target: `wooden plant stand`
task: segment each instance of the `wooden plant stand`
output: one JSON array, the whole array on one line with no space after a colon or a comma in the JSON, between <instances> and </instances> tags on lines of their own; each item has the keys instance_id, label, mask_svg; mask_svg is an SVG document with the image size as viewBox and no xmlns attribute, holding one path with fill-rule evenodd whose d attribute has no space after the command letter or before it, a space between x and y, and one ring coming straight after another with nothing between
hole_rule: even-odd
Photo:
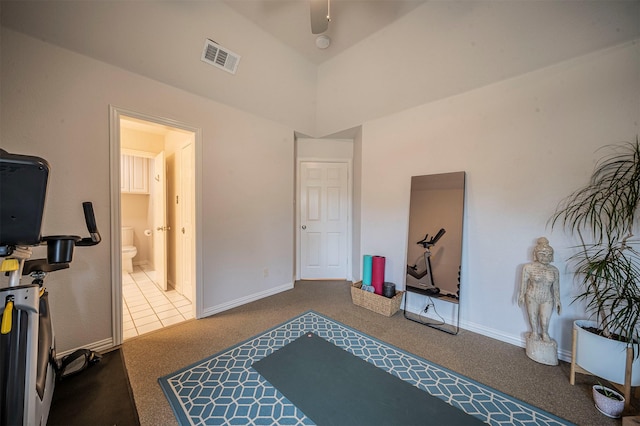
<instances>
[{"instance_id":1,"label":"wooden plant stand","mask_svg":"<svg viewBox=\"0 0 640 426\"><path fill-rule=\"evenodd\" d=\"M620 384L611 382L613 386L617 388L622 393L625 398L625 410L627 413L630 409L630 407L632 392L631 382L632 374L632 364L634 356L634 352L632 347L628 346L626 350L625 380L625 384ZM585 374L594 376L593 374L579 366L576 361L577 332L574 327L572 337L572 359L570 373L570 384L575 386L575 374L578 373ZM635 387L635 396L640 398L640 387Z\"/></svg>"}]
</instances>

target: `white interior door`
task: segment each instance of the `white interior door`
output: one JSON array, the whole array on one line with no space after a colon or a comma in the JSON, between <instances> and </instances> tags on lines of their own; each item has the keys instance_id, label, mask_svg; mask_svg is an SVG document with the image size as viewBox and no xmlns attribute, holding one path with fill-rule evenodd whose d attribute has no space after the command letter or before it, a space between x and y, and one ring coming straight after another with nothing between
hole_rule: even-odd
<instances>
[{"instance_id":1,"label":"white interior door","mask_svg":"<svg viewBox=\"0 0 640 426\"><path fill-rule=\"evenodd\" d=\"M194 282L195 273L194 264L195 266L194 258L195 250L193 234L195 216L194 207L194 148L193 143L189 143L181 149L180 162L180 189L178 201L180 214L181 229L177 231L178 244L179 250L179 259L177 268L178 274L178 279L181 283L181 288L183 296L192 301L194 300L195 289Z\"/></svg>"},{"instance_id":2,"label":"white interior door","mask_svg":"<svg viewBox=\"0 0 640 426\"><path fill-rule=\"evenodd\" d=\"M166 232L170 230L167 225L166 210L166 169L164 152L162 152L154 158L153 171L153 177L151 180L151 192L153 208L153 260L156 277L155 275L156 282L162 290L167 290L167 269L166 262L167 244Z\"/></svg>"},{"instance_id":3,"label":"white interior door","mask_svg":"<svg viewBox=\"0 0 640 426\"><path fill-rule=\"evenodd\" d=\"M347 269L348 205L348 163L301 162L300 172L300 279L345 279L347 275Z\"/></svg>"}]
</instances>

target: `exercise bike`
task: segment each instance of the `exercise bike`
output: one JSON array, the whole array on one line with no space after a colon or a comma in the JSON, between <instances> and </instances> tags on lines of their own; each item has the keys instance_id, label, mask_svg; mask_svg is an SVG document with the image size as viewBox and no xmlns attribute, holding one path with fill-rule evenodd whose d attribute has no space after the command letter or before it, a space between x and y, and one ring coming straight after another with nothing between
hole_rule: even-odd
<instances>
[{"instance_id":1,"label":"exercise bike","mask_svg":"<svg viewBox=\"0 0 640 426\"><path fill-rule=\"evenodd\" d=\"M425 291L427 294L436 295L440 293L440 289L435 285L432 270L430 256L431 258L431 249L446 232L444 228L441 228L435 236L429 239L429 234L426 234L424 238L415 244L422 245L425 250L422 256L419 257L414 265L407 265L406 271L407 275L407 286L417 288ZM410 280L409 277L412 277L416 280Z\"/></svg>"},{"instance_id":2,"label":"exercise bike","mask_svg":"<svg viewBox=\"0 0 640 426\"><path fill-rule=\"evenodd\" d=\"M68 268L72 260L75 246L92 246L100 243L101 238L97 228L92 204L88 202L83 203L85 220L90 236L83 238L71 235L62 235L41 237L41 227L50 166L46 161L38 157L12 154L0 149L0 257L2 261L0 269L8 278L8 283L0 289L0 306L2 318L0 328L0 425L46 425L56 380L65 371L79 371L78 365L94 362L92 351L79 350L57 362L54 333L44 281L48 273ZM47 245L47 259L31 259L33 246ZM22 275L33 278L30 284L21 284Z\"/></svg>"},{"instance_id":3,"label":"exercise bike","mask_svg":"<svg viewBox=\"0 0 640 426\"><path fill-rule=\"evenodd\" d=\"M442 237L446 231L442 227L435 236L430 239L427 233L424 238L416 243L423 247L425 251L416 261L415 265L407 265L406 274L406 287L404 295L404 305L403 312L406 319L455 335L459 333L459 309L457 309L457 323L451 327L436 310L435 305L431 300L431 297L438 298L447 297L445 298L458 299L457 295L447 294L446 292L441 294L440 288L435 285L434 278L432 273L431 256L431 249ZM407 311L409 304L408 297L409 293L415 293L426 296L430 299L424 309L418 314ZM435 317L429 317L422 315L427 313L432 306ZM458 284L460 276L458 273Z\"/></svg>"}]
</instances>

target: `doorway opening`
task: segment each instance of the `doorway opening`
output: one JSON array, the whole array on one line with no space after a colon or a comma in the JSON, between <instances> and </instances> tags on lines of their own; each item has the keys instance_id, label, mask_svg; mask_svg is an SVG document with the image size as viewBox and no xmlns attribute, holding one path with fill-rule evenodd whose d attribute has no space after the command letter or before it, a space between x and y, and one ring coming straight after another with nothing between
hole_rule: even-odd
<instances>
[{"instance_id":1,"label":"doorway opening","mask_svg":"<svg viewBox=\"0 0 640 426\"><path fill-rule=\"evenodd\" d=\"M357 132L349 130L337 138L330 137L318 139L295 136L296 169L296 229L295 233L296 255L296 280L352 280L354 273L353 269L354 249L353 239L354 235L353 216L354 198L354 149Z\"/></svg>"},{"instance_id":2,"label":"doorway opening","mask_svg":"<svg viewBox=\"0 0 640 426\"><path fill-rule=\"evenodd\" d=\"M112 108L112 175L119 184L117 192L112 188L113 220L112 219L114 292L113 307L115 343L197 317L197 257L195 231L196 215L196 151L199 138L199 131L169 120L152 117Z\"/></svg>"}]
</instances>

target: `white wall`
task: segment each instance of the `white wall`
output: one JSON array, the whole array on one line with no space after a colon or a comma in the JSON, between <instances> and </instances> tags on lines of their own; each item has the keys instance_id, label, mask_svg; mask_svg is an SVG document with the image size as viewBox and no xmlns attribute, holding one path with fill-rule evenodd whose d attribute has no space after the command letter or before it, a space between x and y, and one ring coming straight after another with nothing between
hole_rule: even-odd
<instances>
[{"instance_id":1,"label":"white wall","mask_svg":"<svg viewBox=\"0 0 640 426\"><path fill-rule=\"evenodd\" d=\"M410 176L462 170L467 171L467 232L464 242L462 309L465 327L518 344L527 327L523 310L514 304L520 265L530 261L535 238L546 234L556 250L556 264L562 272L562 319L553 318L551 333L567 351L571 318L583 316L580 307L568 303L575 292L564 266L570 244L561 232L549 232L545 224L557 201L586 180L596 157L594 150L607 143L632 139L638 133L640 76L638 43L620 44L637 36L639 2L516 2L463 2L430 2L317 69L304 61L222 5L218 16L189 26L174 2L155 3L154 17L142 33L136 24L114 32L118 19L141 21L135 1L121 9L107 2L2 2L0 132L2 149L45 157L53 166L42 233L85 234L80 202L91 199L105 240L97 247L78 249L71 269L50 275L51 303L61 351L111 337L109 197L109 105L176 120L202 129L201 188L203 302L206 315L289 286L293 275L293 130L310 135L324 135L359 126L354 142L354 221L353 272L363 252L386 255L388 280L402 283L405 260ZM214 27L223 44L240 54L255 49L255 55L243 55L239 74L233 77L199 62L202 40ZM185 32L164 32L150 31L157 25L166 30L167 16L174 16ZM126 43L132 43L123 62L106 65ZM38 40L62 44L100 60L94 60ZM265 67L273 53L280 67ZM35 39L7 28L33 33ZM150 43L155 48L140 55Z\"/></svg>"},{"instance_id":2,"label":"white wall","mask_svg":"<svg viewBox=\"0 0 640 426\"><path fill-rule=\"evenodd\" d=\"M461 93L610 46L640 37L640 2L620 1L475 1L428 1L410 13L318 67L318 97L316 135L322 136L360 125L364 122Z\"/></svg>"},{"instance_id":3,"label":"white wall","mask_svg":"<svg viewBox=\"0 0 640 426\"><path fill-rule=\"evenodd\" d=\"M636 38L640 35L640 2L624 0L590 1L520 1L472 0L428 1L400 19L318 67L306 60L221 1L121 1L47 0L15 1L3 0L0 18L4 26L184 90L283 124L311 137L320 137L358 126L363 122L470 90ZM232 75L200 61L205 38L211 38L242 57L237 74Z\"/></svg>"},{"instance_id":4,"label":"white wall","mask_svg":"<svg viewBox=\"0 0 640 426\"><path fill-rule=\"evenodd\" d=\"M298 54L220 1L87 1L83 0L3 1L1 19L4 26L181 89L283 124L307 134L313 134L315 126L316 67ZM233 75L201 61L201 56L206 39L212 39L241 57L237 72Z\"/></svg>"},{"instance_id":5,"label":"white wall","mask_svg":"<svg viewBox=\"0 0 640 426\"><path fill-rule=\"evenodd\" d=\"M133 245L137 248L137 253L133 261L133 265L153 265L152 246L151 237L145 236L144 231L151 228L148 219L150 215L150 195L146 194L133 194L123 193L121 196L121 222L122 226L128 226L133 228L134 232L134 240Z\"/></svg>"},{"instance_id":6,"label":"white wall","mask_svg":"<svg viewBox=\"0 0 640 426\"><path fill-rule=\"evenodd\" d=\"M361 277L363 267L362 263L361 238L361 221L362 213L361 200L362 196L361 192L362 188L362 130L359 126L353 139L353 191L352 210L353 214L352 237L352 276L355 280Z\"/></svg>"},{"instance_id":7,"label":"white wall","mask_svg":"<svg viewBox=\"0 0 640 426\"><path fill-rule=\"evenodd\" d=\"M361 250L387 256L387 280L402 283L405 263L410 181L411 176L464 170L468 173L461 292L462 324L466 328L519 345L528 327L523 310L517 306L515 298L523 264L531 261L536 238L546 235L556 251L555 264L561 271L562 317L552 317L550 332L564 352L570 350L571 320L585 316L581 306L569 304L577 291L565 266L572 242L559 230L550 231L547 222L559 200L586 182L598 157L594 151L605 144L634 140L640 129L640 43L631 42L466 93L365 123L362 134L362 211Z\"/></svg>"},{"instance_id":8,"label":"white wall","mask_svg":"<svg viewBox=\"0 0 640 426\"><path fill-rule=\"evenodd\" d=\"M80 202L92 200L103 241L99 246L76 249L71 269L51 274L47 280L59 352L108 340L112 337L110 244L110 222L109 105L176 120L202 130L202 156L196 159L202 171L200 214L202 218L202 268L204 313L209 314L248 299L292 287L293 237L293 129L140 76L7 29L2 27L0 126L1 147L7 151L44 157L52 166L44 217L43 235L60 234L87 235ZM270 267L269 278L263 278L263 269Z\"/></svg>"},{"instance_id":9,"label":"white wall","mask_svg":"<svg viewBox=\"0 0 640 426\"><path fill-rule=\"evenodd\" d=\"M324 139L302 138L298 138L296 142L297 144L297 157L303 159L327 159L331 160L340 159L346 159L351 160L353 157L353 140L347 139Z\"/></svg>"}]
</instances>

